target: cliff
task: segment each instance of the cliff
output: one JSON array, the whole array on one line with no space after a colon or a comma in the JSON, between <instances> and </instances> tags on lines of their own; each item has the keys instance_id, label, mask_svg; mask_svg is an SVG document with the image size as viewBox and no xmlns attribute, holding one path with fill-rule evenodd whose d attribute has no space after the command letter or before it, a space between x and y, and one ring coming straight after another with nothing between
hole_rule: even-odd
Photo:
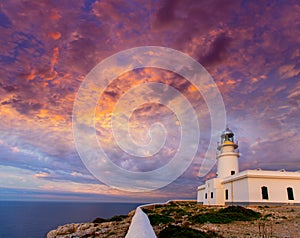
<instances>
[{"instance_id":1,"label":"cliff","mask_svg":"<svg viewBox=\"0 0 300 238\"><path fill-rule=\"evenodd\" d=\"M157 236L161 238L168 237L250 237L299 237L300 231L300 206L276 206L272 207L266 206L250 207L246 208L242 207L210 207L199 205L194 202L187 202L179 201L177 202L170 202L164 205L154 205L143 207L143 211L147 214ZM51 231L47 234L47 238L86 237L125 237L134 213L134 210L126 216L118 216L107 220L99 218L90 223L76 224L70 224L58 227L56 230Z\"/></svg>"}]
</instances>

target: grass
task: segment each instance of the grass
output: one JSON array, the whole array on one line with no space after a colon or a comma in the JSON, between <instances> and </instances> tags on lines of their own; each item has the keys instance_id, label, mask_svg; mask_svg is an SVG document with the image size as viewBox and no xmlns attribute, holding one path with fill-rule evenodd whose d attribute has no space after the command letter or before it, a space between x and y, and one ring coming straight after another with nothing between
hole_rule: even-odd
<instances>
[{"instance_id":1,"label":"grass","mask_svg":"<svg viewBox=\"0 0 300 238\"><path fill-rule=\"evenodd\" d=\"M182 237L180 238L189 237L202 237L206 238L217 237L222 237L214 232L205 232L190 228L192 225L208 223L221 224L226 224L235 221L253 221L262 217L261 213L239 206L231 206L224 208L203 207L196 204L173 204L175 203L162 206L159 206L143 208L143 211L147 214L152 226L159 230L157 234L158 238L172 237L173 238ZM267 217L272 215L267 214Z\"/></svg>"},{"instance_id":2,"label":"grass","mask_svg":"<svg viewBox=\"0 0 300 238\"><path fill-rule=\"evenodd\" d=\"M250 209L238 206L232 206L216 211L212 211L206 212L203 214L198 214L191 217L188 219L192 222L201 224L209 222L210 223L220 224L224 224L229 223L235 221L250 221L255 220L261 217L261 214Z\"/></svg>"},{"instance_id":3,"label":"grass","mask_svg":"<svg viewBox=\"0 0 300 238\"><path fill-rule=\"evenodd\" d=\"M189 215L189 213L184 210L185 209L173 207L171 208L167 208L163 210L162 211L161 213L165 215L173 215L180 216Z\"/></svg>"},{"instance_id":4,"label":"grass","mask_svg":"<svg viewBox=\"0 0 300 238\"><path fill-rule=\"evenodd\" d=\"M170 205L159 206L155 205L155 211L154 211L151 209L143 208L143 211L147 214L150 221L151 225L166 224L170 223L175 221L174 218L177 219L181 218L183 216L188 215L190 214L183 209L179 207L176 204L172 203L168 204Z\"/></svg>"},{"instance_id":5,"label":"grass","mask_svg":"<svg viewBox=\"0 0 300 238\"><path fill-rule=\"evenodd\" d=\"M148 217L152 226L156 225L161 224L167 224L175 221L174 219L166 215L153 214L149 214L151 215L148 215Z\"/></svg>"},{"instance_id":6,"label":"grass","mask_svg":"<svg viewBox=\"0 0 300 238\"><path fill-rule=\"evenodd\" d=\"M170 225L169 225L158 234L158 238L171 238L169 237L176 238L191 238L189 237L198 238L212 238L221 237L216 234L217 233L211 232L204 232L196 230L191 228L178 226Z\"/></svg>"}]
</instances>

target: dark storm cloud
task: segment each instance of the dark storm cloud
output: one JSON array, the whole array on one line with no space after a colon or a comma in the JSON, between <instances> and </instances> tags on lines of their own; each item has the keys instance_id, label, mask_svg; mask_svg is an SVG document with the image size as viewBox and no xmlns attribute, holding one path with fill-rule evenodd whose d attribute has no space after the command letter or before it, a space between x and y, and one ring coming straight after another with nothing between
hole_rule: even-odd
<instances>
[{"instance_id":1,"label":"dark storm cloud","mask_svg":"<svg viewBox=\"0 0 300 238\"><path fill-rule=\"evenodd\" d=\"M0 12L0 26L3 27L7 28L11 27L12 24L10 19L1 11Z\"/></svg>"},{"instance_id":2,"label":"dark storm cloud","mask_svg":"<svg viewBox=\"0 0 300 238\"><path fill-rule=\"evenodd\" d=\"M3 89L10 93L10 92L14 92L14 91L18 90L18 86L14 85L3 85L5 86L1 85Z\"/></svg>"},{"instance_id":3,"label":"dark storm cloud","mask_svg":"<svg viewBox=\"0 0 300 238\"><path fill-rule=\"evenodd\" d=\"M176 47L181 49L185 47L185 45L193 39L193 37L207 36L207 33L213 29L222 29L226 30L228 24L233 22L235 13L237 13L239 9L240 1L200 1L187 0L189 1L165 1L157 13L154 22L154 26L158 29L171 33L172 32L173 43L176 43ZM202 47L206 47L204 44Z\"/></svg>"},{"instance_id":4,"label":"dark storm cloud","mask_svg":"<svg viewBox=\"0 0 300 238\"><path fill-rule=\"evenodd\" d=\"M218 36L217 37L213 42L209 49L208 53L205 55L199 58L199 62L205 66L208 66L216 64L222 62L227 55L227 51L229 47L232 40L232 39L224 34L222 34Z\"/></svg>"},{"instance_id":5,"label":"dark storm cloud","mask_svg":"<svg viewBox=\"0 0 300 238\"><path fill-rule=\"evenodd\" d=\"M178 0L165 0L162 6L158 11L156 15L156 25L159 27L166 25L171 22L175 19L175 11Z\"/></svg>"},{"instance_id":6,"label":"dark storm cloud","mask_svg":"<svg viewBox=\"0 0 300 238\"><path fill-rule=\"evenodd\" d=\"M13 100L12 103L12 105L19 113L24 114L31 114L29 113L34 112L40 110L43 106L44 105L38 102L31 102L19 100Z\"/></svg>"},{"instance_id":7,"label":"dark storm cloud","mask_svg":"<svg viewBox=\"0 0 300 238\"><path fill-rule=\"evenodd\" d=\"M14 53L16 57L17 56L23 53L30 53L31 55L31 57L38 57L42 56L45 52L44 48L44 44L38 39L37 39L35 35L29 33L21 32L17 32L13 34L12 37L15 41Z\"/></svg>"},{"instance_id":8,"label":"dark storm cloud","mask_svg":"<svg viewBox=\"0 0 300 238\"><path fill-rule=\"evenodd\" d=\"M16 60L16 58L14 57L2 55L0 55L0 59L3 64L11 64L15 62Z\"/></svg>"}]
</instances>

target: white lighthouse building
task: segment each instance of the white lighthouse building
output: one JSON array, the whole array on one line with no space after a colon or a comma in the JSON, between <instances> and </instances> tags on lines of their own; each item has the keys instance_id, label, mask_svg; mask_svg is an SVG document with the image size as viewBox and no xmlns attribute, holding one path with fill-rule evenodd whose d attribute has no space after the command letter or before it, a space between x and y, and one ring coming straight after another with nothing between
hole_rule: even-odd
<instances>
[{"instance_id":1,"label":"white lighthouse building","mask_svg":"<svg viewBox=\"0 0 300 238\"><path fill-rule=\"evenodd\" d=\"M272 205L289 204L295 204L300 205L300 172L286 172L285 170L275 171L263 170L259 169L255 170L247 170L240 172L239 171L238 159L240 155L238 149L238 144L234 138L234 133L228 128L221 134L221 141L217 148L217 177L206 181L204 185L199 186L197 192L197 202L206 205L230 205L234 204L243 205L251 205L268 204Z\"/></svg>"}]
</instances>

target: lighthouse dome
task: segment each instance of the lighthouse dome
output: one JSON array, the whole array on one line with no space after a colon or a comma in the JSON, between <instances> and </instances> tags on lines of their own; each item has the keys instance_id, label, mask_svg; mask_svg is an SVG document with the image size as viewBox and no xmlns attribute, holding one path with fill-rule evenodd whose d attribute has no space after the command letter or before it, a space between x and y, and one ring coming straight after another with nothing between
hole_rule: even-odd
<instances>
[{"instance_id":1,"label":"lighthouse dome","mask_svg":"<svg viewBox=\"0 0 300 238\"><path fill-rule=\"evenodd\" d=\"M221 137L221 144L228 142L233 143L234 143L234 134L228 127L222 132Z\"/></svg>"},{"instance_id":2,"label":"lighthouse dome","mask_svg":"<svg viewBox=\"0 0 300 238\"><path fill-rule=\"evenodd\" d=\"M233 135L234 133L227 127L222 133L222 135Z\"/></svg>"}]
</instances>

